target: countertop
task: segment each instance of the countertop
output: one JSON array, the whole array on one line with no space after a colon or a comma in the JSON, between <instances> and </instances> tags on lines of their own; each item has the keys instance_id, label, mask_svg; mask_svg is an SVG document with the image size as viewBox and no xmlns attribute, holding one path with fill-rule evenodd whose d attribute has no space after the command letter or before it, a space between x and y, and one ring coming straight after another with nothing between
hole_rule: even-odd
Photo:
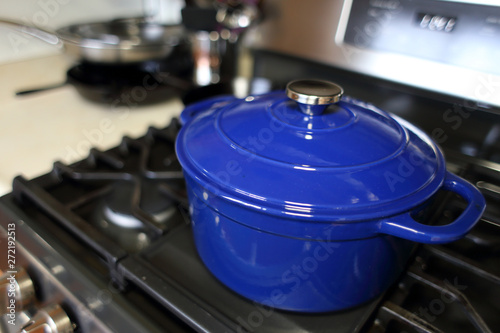
<instances>
[{"instance_id":1,"label":"countertop","mask_svg":"<svg viewBox=\"0 0 500 333\"><path fill-rule=\"evenodd\" d=\"M87 156L91 146L103 150L117 145L125 134L131 137L143 136L149 126L163 127L169 123L171 118L178 115L184 109L180 99L172 98L154 105L131 107L126 106L116 107L90 102L81 97L73 86L67 85L51 90L23 96L16 96L15 91L47 86L65 81L65 73L71 65L64 55L57 55L4 64L0 65L0 154L1 158L0 169L0 195L10 192L13 178L18 175L23 175L27 180L51 171L53 162L58 161L69 163L82 159Z\"/></svg>"}]
</instances>

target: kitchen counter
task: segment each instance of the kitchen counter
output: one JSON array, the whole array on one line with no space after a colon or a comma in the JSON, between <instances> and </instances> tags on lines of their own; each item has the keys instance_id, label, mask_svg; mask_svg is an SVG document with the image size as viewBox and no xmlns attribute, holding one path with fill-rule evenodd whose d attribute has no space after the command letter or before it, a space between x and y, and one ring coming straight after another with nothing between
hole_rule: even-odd
<instances>
[{"instance_id":1,"label":"kitchen counter","mask_svg":"<svg viewBox=\"0 0 500 333\"><path fill-rule=\"evenodd\" d=\"M23 96L15 96L15 91L47 86L64 82L66 71L72 64L62 55L51 56L0 65L0 154L2 162L0 166L0 195L10 192L13 177L20 175L30 179L50 171L55 160L70 163L86 157L92 146L102 150L118 145L124 135L135 137L143 135L149 126L162 127L169 123L171 118L178 115L183 108L182 102L175 97L164 102L152 105L136 107L102 105L88 101L81 97L73 86L67 85L51 90Z\"/></svg>"}]
</instances>

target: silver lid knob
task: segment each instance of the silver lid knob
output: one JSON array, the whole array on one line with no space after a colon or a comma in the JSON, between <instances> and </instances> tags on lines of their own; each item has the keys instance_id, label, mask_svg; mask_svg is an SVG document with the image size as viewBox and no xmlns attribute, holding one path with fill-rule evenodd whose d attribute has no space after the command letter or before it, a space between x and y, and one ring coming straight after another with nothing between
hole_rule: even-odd
<instances>
[{"instance_id":1,"label":"silver lid knob","mask_svg":"<svg viewBox=\"0 0 500 333\"><path fill-rule=\"evenodd\" d=\"M327 106L334 103L337 103L343 95L343 91L342 87L332 82L321 80L306 79L304 80L296 80L289 83L286 88L286 93L289 98L298 102L302 112L309 115L316 115L322 113Z\"/></svg>"}]
</instances>

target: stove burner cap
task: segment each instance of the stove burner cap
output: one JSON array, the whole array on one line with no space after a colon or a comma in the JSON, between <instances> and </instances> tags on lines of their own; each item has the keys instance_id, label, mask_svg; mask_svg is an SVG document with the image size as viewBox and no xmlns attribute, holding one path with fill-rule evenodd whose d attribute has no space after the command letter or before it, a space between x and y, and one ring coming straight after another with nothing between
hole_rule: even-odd
<instances>
[{"instance_id":1,"label":"stove burner cap","mask_svg":"<svg viewBox=\"0 0 500 333\"><path fill-rule=\"evenodd\" d=\"M131 215L121 213L113 210L108 206L104 206L104 211L103 211L105 219L110 222L118 226L125 228L137 228L142 227L143 223L135 217Z\"/></svg>"},{"instance_id":2,"label":"stove burner cap","mask_svg":"<svg viewBox=\"0 0 500 333\"><path fill-rule=\"evenodd\" d=\"M164 195L159 191L158 183L153 180L143 180L139 183L128 181L119 181L113 184L113 189L108 195L104 201L102 214L105 221L112 224L123 228L134 229L143 227L143 223L137 216L137 212L141 210L150 216L156 222L161 223L166 221L175 212L175 207L172 202Z\"/></svg>"}]
</instances>

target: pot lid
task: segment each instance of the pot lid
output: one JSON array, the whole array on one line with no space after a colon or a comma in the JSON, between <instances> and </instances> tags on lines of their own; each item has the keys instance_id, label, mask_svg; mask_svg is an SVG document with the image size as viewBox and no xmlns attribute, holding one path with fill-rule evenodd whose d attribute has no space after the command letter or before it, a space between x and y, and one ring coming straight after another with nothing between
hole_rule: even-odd
<instances>
[{"instance_id":1,"label":"pot lid","mask_svg":"<svg viewBox=\"0 0 500 333\"><path fill-rule=\"evenodd\" d=\"M436 192L443 182L445 169L443 156L438 148L426 134L400 118L382 111L371 105L343 96L343 89L334 83L316 80L298 80L288 84L286 91L238 99L223 98L195 104L183 111L181 117L185 123L177 138L177 154L184 171L216 195L268 213L318 221L362 220L391 215L408 210L425 201Z\"/></svg>"}]
</instances>

